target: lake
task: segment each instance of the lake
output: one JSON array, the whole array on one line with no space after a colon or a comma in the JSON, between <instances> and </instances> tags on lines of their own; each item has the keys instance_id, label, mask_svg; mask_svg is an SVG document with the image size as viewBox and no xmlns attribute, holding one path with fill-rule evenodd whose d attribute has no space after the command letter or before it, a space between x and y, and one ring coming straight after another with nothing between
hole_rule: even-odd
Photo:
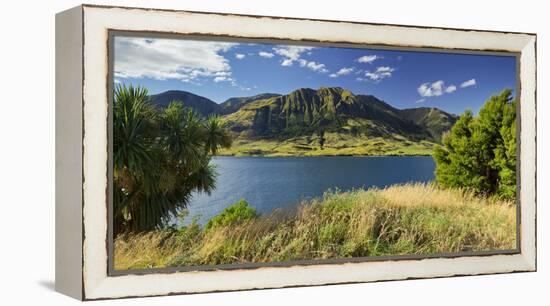
<instances>
[{"instance_id":1,"label":"lake","mask_svg":"<svg viewBox=\"0 0 550 306\"><path fill-rule=\"evenodd\" d=\"M395 156L373 157L341 157L216 157L211 161L216 167L218 174L216 188L211 195L197 193L193 195L188 208L189 214L184 223L188 223L193 217L199 217L199 223L203 224L232 204L243 198L261 213L268 213L277 208L294 207L300 200L320 197L327 189L336 188L343 191L360 188L377 187L382 187L398 183L417 182L427 182L433 180L435 165L431 156L415 156L399 157Z\"/></svg>"}]
</instances>

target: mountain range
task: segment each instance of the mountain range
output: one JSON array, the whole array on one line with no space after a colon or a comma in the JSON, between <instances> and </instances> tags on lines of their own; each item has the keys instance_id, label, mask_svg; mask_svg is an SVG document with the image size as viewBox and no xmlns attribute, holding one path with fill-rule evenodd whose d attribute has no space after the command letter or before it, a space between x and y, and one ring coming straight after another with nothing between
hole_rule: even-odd
<instances>
[{"instance_id":1,"label":"mountain range","mask_svg":"<svg viewBox=\"0 0 550 306\"><path fill-rule=\"evenodd\" d=\"M318 89L301 88L284 95L268 93L247 97L231 98L219 104L207 98L183 91L172 90L151 96L151 101L159 107L166 107L172 100L182 101L184 105L192 108L202 115L218 114L224 118L235 138L234 147L226 154L247 155L393 155L429 154L433 145L441 141L442 134L450 129L458 117L437 108L424 107L404 109L398 109L372 95L355 95L351 91L338 87L322 87Z\"/></svg>"}]
</instances>

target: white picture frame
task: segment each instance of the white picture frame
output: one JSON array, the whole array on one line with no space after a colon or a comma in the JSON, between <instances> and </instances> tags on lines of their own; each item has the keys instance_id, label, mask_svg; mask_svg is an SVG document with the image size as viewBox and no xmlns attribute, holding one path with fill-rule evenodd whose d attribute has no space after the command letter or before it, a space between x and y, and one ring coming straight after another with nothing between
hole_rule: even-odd
<instances>
[{"instance_id":1,"label":"white picture frame","mask_svg":"<svg viewBox=\"0 0 550 306\"><path fill-rule=\"evenodd\" d=\"M536 270L536 34L517 33L319 20L131 8L83 5L58 14L56 18L56 290L78 299L87 300L194 293L363 282L534 271ZM108 157L109 79L109 36L112 31L142 32L169 35L217 36L241 39L278 40L328 44L355 44L390 48L433 49L461 52L509 52L517 54L519 61L520 132L519 179L518 249L512 252L497 254L460 254L456 256L369 260L337 263L270 265L260 267L203 271L172 271L165 272L113 274L109 268Z\"/></svg>"}]
</instances>

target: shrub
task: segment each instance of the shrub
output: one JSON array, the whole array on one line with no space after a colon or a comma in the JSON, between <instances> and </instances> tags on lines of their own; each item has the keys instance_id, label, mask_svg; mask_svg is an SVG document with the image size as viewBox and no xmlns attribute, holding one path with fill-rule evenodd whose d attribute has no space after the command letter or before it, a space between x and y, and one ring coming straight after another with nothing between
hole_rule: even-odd
<instances>
[{"instance_id":1,"label":"shrub","mask_svg":"<svg viewBox=\"0 0 550 306\"><path fill-rule=\"evenodd\" d=\"M498 95L491 97L480 110L478 116L474 117L471 111L467 110L459 119L448 134L443 137L443 146L437 146L434 150L434 159L436 163L436 180L440 186L454 188L466 188L474 191L479 194L490 195L496 195L507 198L515 198L516 188L516 102L512 99L510 90L505 90Z\"/></svg>"},{"instance_id":2,"label":"shrub","mask_svg":"<svg viewBox=\"0 0 550 306\"><path fill-rule=\"evenodd\" d=\"M255 208L249 205L248 201L242 199L226 208L218 215L209 220L205 226L205 230L208 230L223 226L225 226L253 219L259 216Z\"/></svg>"}]
</instances>

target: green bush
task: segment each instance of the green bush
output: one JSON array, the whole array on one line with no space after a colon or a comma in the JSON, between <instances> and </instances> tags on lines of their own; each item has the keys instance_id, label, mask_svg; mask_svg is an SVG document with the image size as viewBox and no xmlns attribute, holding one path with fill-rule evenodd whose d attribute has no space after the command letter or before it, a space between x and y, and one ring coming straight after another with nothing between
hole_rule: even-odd
<instances>
[{"instance_id":1,"label":"green bush","mask_svg":"<svg viewBox=\"0 0 550 306\"><path fill-rule=\"evenodd\" d=\"M120 233L148 231L162 227L180 211L186 208L193 192L202 192L209 193L215 189L217 173L210 160L222 148L228 149L232 143L231 133L219 116L202 117L193 109L184 107L182 101L173 101L165 108L161 109L154 106L146 88L121 85L115 88L114 96L113 115L113 228L115 235Z\"/></svg>"},{"instance_id":2,"label":"green bush","mask_svg":"<svg viewBox=\"0 0 550 306\"><path fill-rule=\"evenodd\" d=\"M249 205L248 201L242 199L226 208L218 215L209 220L205 226L205 230L216 228L221 226L225 226L253 219L259 216L255 208Z\"/></svg>"},{"instance_id":3,"label":"green bush","mask_svg":"<svg viewBox=\"0 0 550 306\"><path fill-rule=\"evenodd\" d=\"M516 101L512 98L510 90L505 90L498 95L491 97L480 110L478 116L474 117L471 111L467 110L459 119L448 134L443 137L443 146L437 146L433 154L436 165L436 180L442 187L461 188L466 188L484 195L496 195L507 198L515 198L516 188Z\"/></svg>"}]
</instances>

